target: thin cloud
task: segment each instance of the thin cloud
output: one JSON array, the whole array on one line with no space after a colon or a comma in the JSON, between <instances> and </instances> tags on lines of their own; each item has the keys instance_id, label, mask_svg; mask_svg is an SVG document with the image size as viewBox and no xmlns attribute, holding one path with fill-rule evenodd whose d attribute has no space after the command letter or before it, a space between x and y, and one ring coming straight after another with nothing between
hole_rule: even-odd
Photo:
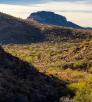
<instances>
[{"instance_id":1,"label":"thin cloud","mask_svg":"<svg viewBox=\"0 0 92 102\"><path fill-rule=\"evenodd\" d=\"M92 0L0 0L0 3L3 4L3 3L6 4L17 4L21 5L19 4L24 5L26 5L29 4L27 5L31 4L35 4L39 3L37 4L41 3L54 2L75 2L88 3L88 4L92 3Z\"/></svg>"},{"instance_id":2,"label":"thin cloud","mask_svg":"<svg viewBox=\"0 0 92 102\"><path fill-rule=\"evenodd\" d=\"M92 13L92 10L62 10L59 12L66 12L79 13Z\"/></svg>"}]
</instances>

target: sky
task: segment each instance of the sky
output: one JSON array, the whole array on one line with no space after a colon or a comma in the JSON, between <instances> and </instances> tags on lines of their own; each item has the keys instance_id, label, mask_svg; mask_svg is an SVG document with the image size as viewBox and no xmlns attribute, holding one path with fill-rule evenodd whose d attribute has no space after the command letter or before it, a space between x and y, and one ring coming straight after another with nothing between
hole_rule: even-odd
<instances>
[{"instance_id":1,"label":"sky","mask_svg":"<svg viewBox=\"0 0 92 102\"><path fill-rule=\"evenodd\" d=\"M19 17L24 19L28 17L32 12L41 11L52 11L58 14L65 16L68 20L76 23L82 26L87 27L92 27L92 0L0 0L0 11L11 15L14 16Z\"/></svg>"}]
</instances>

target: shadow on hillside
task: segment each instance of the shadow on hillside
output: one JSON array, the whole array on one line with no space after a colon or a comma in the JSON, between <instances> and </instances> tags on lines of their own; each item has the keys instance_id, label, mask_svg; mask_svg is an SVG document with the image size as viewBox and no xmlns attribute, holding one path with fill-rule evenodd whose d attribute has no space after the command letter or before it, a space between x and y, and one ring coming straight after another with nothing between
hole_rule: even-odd
<instances>
[{"instance_id":1,"label":"shadow on hillside","mask_svg":"<svg viewBox=\"0 0 92 102\"><path fill-rule=\"evenodd\" d=\"M11 16L0 12L0 44L12 44L10 43L15 44L29 44L33 42L39 42L44 40L44 35L40 33L40 31L39 27L36 26L38 25L34 25L34 23L27 20L25 20Z\"/></svg>"},{"instance_id":2,"label":"shadow on hillside","mask_svg":"<svg viewBox=\"0 0 92 102\"><path fill-rule=\"evenodd\" d=\"M7 18L3 18L2 21L4 23L0 24L3 26L1 27L0 28L0 44L26 44L37 43L49 41L50 42L61 42L59 41L68 42L66 41L70 42L70 41L72 42L84 40L88 40L92 39L92 32L90 31L80 30L74 29L64 28L56 26L43 25L37 24L32 24L32 22L19 19L12 18L8 19Z\"/></svg>"},{"instance_id":3,"label":"shadow on hillside","mask_svg":"<svg viewBox=\"0 0 92 102\"><path fill-rule=\"evenodd\" d=\"M23 61L18 58L11 55L7 53L0 47L0 102L59 102L60 97L67 96L72 96L74 95L72 91L66 87L66 82L63 81L53 77L47 76L39 72L31 65L26 62Z\"/></svg>"},{"instance_id":4,"label":"shadow on hillside","mask_svg":"<svg viewBox=\"0 0 92 102\"><path fill-rule=\"evenodd\" d=\"M38 23L37 21L33 20L23 20L6 14L2 13L0 13L0 44L28 44L41 42L48 41L58 41L56 42L65 41L69 41L73 40L74 41L87 40L92 39L92 31L90 30L81 30L69 28L58 26L51 25Z\"/></svg>"}]
</instances>

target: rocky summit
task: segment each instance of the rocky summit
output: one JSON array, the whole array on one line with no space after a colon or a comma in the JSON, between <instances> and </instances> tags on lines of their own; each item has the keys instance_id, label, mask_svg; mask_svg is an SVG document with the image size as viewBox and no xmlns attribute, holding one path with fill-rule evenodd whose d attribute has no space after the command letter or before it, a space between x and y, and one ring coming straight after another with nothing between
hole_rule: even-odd
<instances>
[{"instance_id":1,"label":"rocky summit","mask_svg":"<svg viewBox=\"0 0 92 102\"><path fill-rule=\"evenodd\" d=\"M67 18L61 15L57 14L53 12L45 11L40 11L38 12L33 13L26 19L33 19L41 23L46 24L55 25L68 27L80 29L81 27L81 29L84 28L72 22L67 20Z\"/></svg>"}]
</instances>

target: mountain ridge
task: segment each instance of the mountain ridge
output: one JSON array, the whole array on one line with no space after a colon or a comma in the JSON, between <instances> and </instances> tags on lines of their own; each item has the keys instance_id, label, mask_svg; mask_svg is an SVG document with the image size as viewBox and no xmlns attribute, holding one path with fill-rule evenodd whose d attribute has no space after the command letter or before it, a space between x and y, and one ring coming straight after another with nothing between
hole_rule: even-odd
<instances>
[{"instance_id":1,"label":"mountain ridge","mask_svg":"<svg viewBox=\"0 0 92 102\"><path fill-rule=\"evenodd\" d=\"M78 29L74 29L66 27L60 26L51 25L38 23L38 22L32 19L31 20L27 19L22 19L18 18L2 13L0 13L0 44L28 44L42 42L51 41L49 42L53 41L56 42L60 41L58 42L65 41L77 41L77 39L82 40L91 39L92 37L92 31L90 30Z\"/></svg>"}]
</instances>

